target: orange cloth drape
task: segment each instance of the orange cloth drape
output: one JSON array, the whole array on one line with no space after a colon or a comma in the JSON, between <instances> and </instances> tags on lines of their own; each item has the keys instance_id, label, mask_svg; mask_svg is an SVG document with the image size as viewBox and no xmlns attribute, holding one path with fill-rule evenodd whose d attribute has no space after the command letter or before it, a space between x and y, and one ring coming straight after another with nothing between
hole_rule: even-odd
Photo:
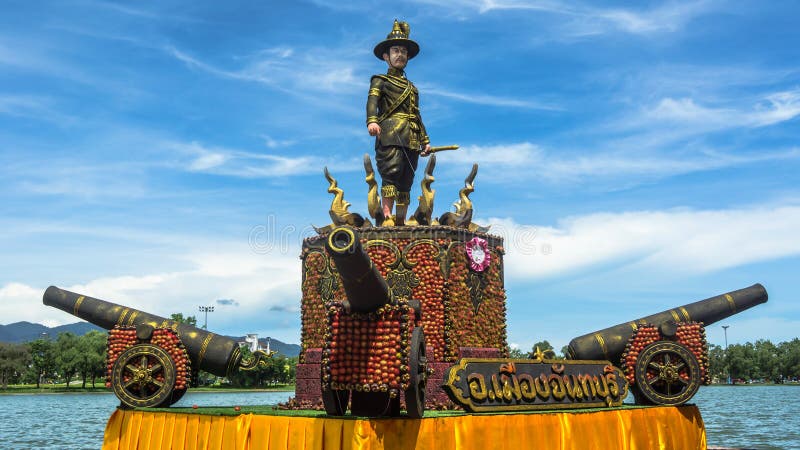
<instances>
[{"instance_id":1,"label":"orange cloth drape","mask_svg":"<svg viewBox=\"0 0 800 450\"><path fill-rule=\"evenodd\" d=\"M109 420L104 437L103 450L253 450L260 449L357 450L444 449L475 450L505 449L510 450L533 449L581 450L706 449L705 428L698 409L693 406L602 410L595 412L561 412L530 414L481 415L460 415L419 419L341 419L325 417L314 418L244 414L237 416L213 416L194 414L117 410Z\"/></svg>"}]
</instances>

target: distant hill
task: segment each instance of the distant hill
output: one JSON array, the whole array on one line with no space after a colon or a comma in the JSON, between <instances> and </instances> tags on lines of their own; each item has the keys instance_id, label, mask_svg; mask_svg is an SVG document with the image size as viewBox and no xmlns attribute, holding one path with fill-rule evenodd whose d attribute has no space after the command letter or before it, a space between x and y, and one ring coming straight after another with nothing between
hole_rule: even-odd
<instances>
[{"instance_id":1,"label":"distant hill","mask_svg":"<svg viewBox=\"0 0 800 450\"><path fill-rule=\"evenodd\" d=\"M83 335L93 330L106 332L106 330L87 322L78 322L71 324L51 328L40 324L23 321L5 325L0 325L0 342L19 343L23 343L33 341L42 337L46 334L49 339L55 340L59 333L70 332L76 335ZM270 348L288 357L294 357L299 355L301 348L299 344L288 344L273 338L270 343ZM227 336L239 342L244 342L244 336ZM259 342L265 348L267 344L267 338L260 338Z\"/></svg>"},{"instance_id":2,"label":"distant hill","mask_svg":"<svg viewBox=\"0 0 800 450\"><path fill-rule=\"evenodd\" d=\"M41 338L46 334L50 339L56 339L59 333L70 332L76 335L83 335L93 330L105 332L105 330L87 322L81 322L55 327L49 327L39 324L23 321L5 325L0 325L0 342L20 343L29 342Z\"/></svg>"}]
</instances>

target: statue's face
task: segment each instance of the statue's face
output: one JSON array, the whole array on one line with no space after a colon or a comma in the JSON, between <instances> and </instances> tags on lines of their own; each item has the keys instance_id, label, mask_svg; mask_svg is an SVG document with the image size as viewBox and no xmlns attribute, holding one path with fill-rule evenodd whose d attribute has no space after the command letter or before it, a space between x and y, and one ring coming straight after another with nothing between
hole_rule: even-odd
<instances>
[{"instance_id":1,"label":"statue's face","mask_svg":"<svg viewBox=\"0 0 800 450\"><path fill-rule=\"evenodd\" d=\"M408 52L405 46L393 46L389 48L389 52L383 54L383 59L388 63L390 67L400 70L402 70L406 67L408 59Z\"/></svg>"}]
</instances>

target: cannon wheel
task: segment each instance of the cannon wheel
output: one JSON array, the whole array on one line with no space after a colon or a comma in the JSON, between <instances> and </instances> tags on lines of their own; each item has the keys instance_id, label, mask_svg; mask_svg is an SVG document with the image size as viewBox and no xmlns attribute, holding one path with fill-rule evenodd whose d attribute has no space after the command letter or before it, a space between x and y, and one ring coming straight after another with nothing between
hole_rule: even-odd
<instances>
[{"instance_id":1,"label":"cannon wheel","mask_svg":"<svg viewBox=\"0 0 800 450\"><path fill-rule=\"evenodd\" d=\"M169 406L173 397L173 389L176 378L176 367L168 353L158 346L147 343L134 345L122 352L116 361L112 369L111 379L113 391L123 404L129 407L154 407Z\"/></svg>"},{"instance_id":2,"label":"cannon wheel","mask_svg":"<svg viewBox=\"0 0 800 450\"><path fill-rule=\"evenodd\" d=\"M350 396L350 390L338 390L324 389L322 392L322 399L325 410L328 415L337 416L342 416L346 413Z\"/></svg>"},{"instance_id":3,"label":"cannon wheel","mask_svg":"<svg viewBox=\"0 0 800 450\"><path fill-rule=\"evenodd\" d=\"M411 348L409 358L409 366L410 378L409 387L404 392L407 413L409 417L416 418L422 418L424 413L425 405L425 388L427 376L427 360L425 346L425 339L422 327L415 327L412 333L411 342Z\"/></svg>"},{"instance_id":4,"label":"cannon wheel","mask_svg":"<svg viewBox=\"0 0 800 450\"><path fill-rule=\"evenodd\" d=\"M647 402L664 405L680 405L692 398L698 390L701 380L701 373L699 365L694 355L683 345L670 341L657 341L644 348L637 359L635 367L635 382L637 389Z\"/></svg>"}]
</instances>

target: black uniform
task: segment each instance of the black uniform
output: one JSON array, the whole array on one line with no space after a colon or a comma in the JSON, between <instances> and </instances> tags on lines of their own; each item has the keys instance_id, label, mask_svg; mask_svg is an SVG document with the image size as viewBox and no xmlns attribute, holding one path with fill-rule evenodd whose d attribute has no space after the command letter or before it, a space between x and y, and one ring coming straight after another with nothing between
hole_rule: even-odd
<instances>
[{"instance_id":1,"label":"black uniform","mask_svg":"<svg viewBox=\"0 0 800 450\"><path fill-rule=\"evenodd\" d=\"M405 76L403 71L391 68L386 75L376 75L372 77L366 108L367 112L367 123L378 123L382 130L375 143L377 167L382 179L382 197L396 197L397 205L407 205L421 148L430 142L420 115L417 89Z\"/></svg>"}]
</instances>

